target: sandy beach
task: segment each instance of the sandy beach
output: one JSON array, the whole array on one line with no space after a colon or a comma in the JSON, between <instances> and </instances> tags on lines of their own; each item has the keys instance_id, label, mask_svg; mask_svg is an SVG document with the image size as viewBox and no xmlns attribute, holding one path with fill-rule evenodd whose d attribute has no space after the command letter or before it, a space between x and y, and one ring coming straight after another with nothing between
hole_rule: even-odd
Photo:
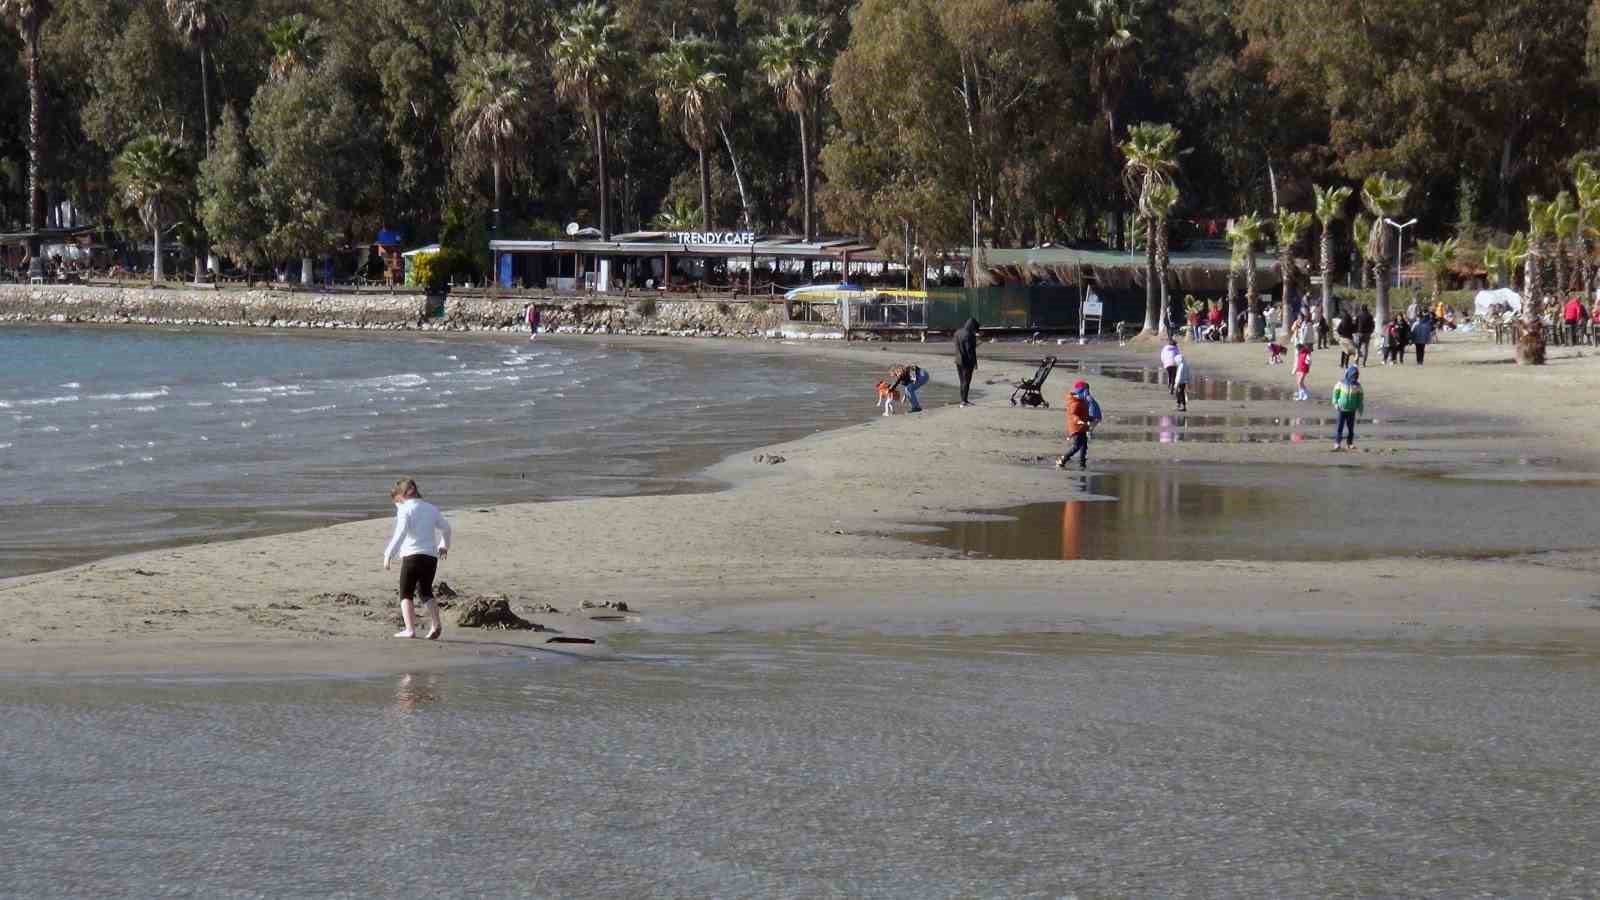
<instances>
[{"instance_id":1,"label":"sandy beach","mask_svg":"<svg viewBox=\"0 0 1600 900\"><path fill-rule=\"evenodd\" d=\"M11 673L218 672L302 673L404 671L462 665L535 650L605 654L605 637L620 629L947 633L1075 632L1194 641L1400 642L1586 652L1600 649L1597 534L1587 504L1573 494L1600 481L1587 415L1600 382L1600 353L1553 347L1549 366L1525 370L1483 338L1452 334L1430 350L1427 365L1365 369L1369 417L1358 452L1331 454L1326 395L1336 376L1337 350L1317 353L1312 378L1316 408L1288 400L1292 366L1266 367L1260 345L1184 347L1199 378L1234 381L1191 405L1196 424L1163 423L1172 406L1164 386L1134 380L1125 366L1153 366L1156 345L984 344L972 409L932 403L922 415L886 418L728 457L710 470L728 488L712 493L456 508L443 496L458 537L440 577L461 591L555 605L562 613L528 616L562 635L597 637L594 647L547 646L550 633L480 632L450 627L442 643L391 640L392 576L377 564L391 520L375 520L255 539L153 551L0 582L0 671ZM1147 560L978 559L893 536L1007 507L1081 497L1087 483L1051 464L1063 445L1060 397L1078 374L1058 369L1046 389L1052 410L1012 408L1009 381L1026 376L1045 352L1121 375L1087 375L1109 418L1095 440L1090 472L1230 467L1240 477L1289 471L1303 483L1342 474L1359 501L1382 504L1382 473L1518 484L1549 535L1511 554L1420 560L1412 553L1354 561L1284 562L1241 553L1234 559L1176 564ZM786 346L796 357L920 363L945 385L955 380L949 344ZM1487 501L1442 526L1500 529L1498 506ZM1312 508L1302 512L1333 544L1343 540L1341 516ZM631 611L620 620L598 621L582 602L624 601ZM1251 440L1289 427L1304 438ZM773 345L720 343L719 354Z\"/></svg>"}]
</instances>

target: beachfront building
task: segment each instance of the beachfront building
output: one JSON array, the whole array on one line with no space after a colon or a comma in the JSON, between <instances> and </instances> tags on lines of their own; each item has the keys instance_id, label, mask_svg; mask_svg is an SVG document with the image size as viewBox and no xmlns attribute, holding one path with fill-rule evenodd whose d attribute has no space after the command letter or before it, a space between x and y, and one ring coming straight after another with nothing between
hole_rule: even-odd
<instances>
[{"instance_id":1,"label":"beachfront building","mask_svg":"<svg viewBox=\"0 0 1600 900\"><path fill-rule=\"evenodd\" d=\"M614 293L645 290L722 290L734 293L771 293L814 281L851 282L901 287L906 282L906 265L886 259L872 244L848 236L809 240L793 235L759 235L746 231L692 232L638 231L603 240L578 233L561 240L491 240L497 283L503 288Z\"/></svg>"}]
</instances>

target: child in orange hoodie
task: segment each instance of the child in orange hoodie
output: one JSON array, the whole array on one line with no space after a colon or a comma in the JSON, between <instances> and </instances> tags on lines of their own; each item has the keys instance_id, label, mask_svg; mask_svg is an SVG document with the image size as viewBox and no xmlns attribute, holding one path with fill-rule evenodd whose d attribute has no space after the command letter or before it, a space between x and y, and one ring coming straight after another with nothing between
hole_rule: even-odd
<instances>
[{"instance_id":1,"label":"child in orange hoodie","mask_svg":"<svg viewBox=\"0 0 1600 900\"><path fill-rule=\"evenodd\" d=\"M1072 445L1068 453L1057 460L1057 467L1065 469L1069 461L1075 456L1079 457L1080 469L1086 469L1089 436L1094 420L1091 408L1091 401L1087 383L1081 380L1075 383L1067 399L1067 432L1072 441Z\"/></svg>"}]
</instances>

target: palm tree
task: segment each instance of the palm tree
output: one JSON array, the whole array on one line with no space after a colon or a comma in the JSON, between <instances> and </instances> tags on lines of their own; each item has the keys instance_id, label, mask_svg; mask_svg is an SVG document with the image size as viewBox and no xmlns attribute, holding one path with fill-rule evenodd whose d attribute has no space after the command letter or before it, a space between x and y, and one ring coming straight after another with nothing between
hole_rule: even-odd
<instances>
[{"instance_id":1,"label":"palm tree","mask_svg":"<svg viewBox=\"0 0 1600 900\"><path fill-rule=\"evenodd\" d=\"M113 183L118 200L136 212L143 223L152 233L154 249L152 276L153 284L159 285L163 279L161 237L164 226L174 217L193 181L193 175L182 144L163 136L149 135L131 141L113 163Z\"/></svg>"},{"instance_id":2,"label":"palm tree","mask_svg":"<svg viewBox=\"0 0 1600 900\"><path fill-rule=\"evenodd\" d=\"M1484 247L1483 263L1487 271L1494 276L1496 287L1505 287L1507 281L1508 259L1508 249L1489 244Z\"/></svg>"},{"instance_id":3,"label":"palm tree","mask_svg":"<svg viewBox=\"0 0 1600 900\"><path fill-rule=\"evenodd\" d=\"M773 33L759 38L756 44L759 69L776 92L784 108L795 114L799 122L804 203L803 232L806 242L815 238L815 218L813 144L817 136L812 133L812 119L819 92L827 71L827 60L824 46L828 36L828 27L823 21L812 15L792 14L781 17Z\"/></svg>"},{"instance_id":4,"label":"palm tree","mask_svg":"<svg viewBox=\"0 0 1600 900\"><path fill-rule=\"evenodd\" d=\"M279 18L270 25L266 32L267 42L274 52L270 73L274 80L284 80L299 68L312 66L321 44L321 36L315 22L299 13Z\"/></svg>"},{"instance_id":5,"label":"palm tree","mask_svg":"<svg viewBox=\"0 0 1600 900\"><path fill-rule=\"evenodd\" d=\"M212 127L210 117L209 91L207 70L210 48L229 29L229 20L220 3L215 0L166 0L166 10L174 28L186 43L197 48L199 52L205 142L205 155L209 156Z\"/></svg>"},{"instance_id":6,"label":"palm tree","mask_svg":"<svg viewBox=\"0 0 1600 900\"><path fill-rule=\"evenodd\" d=\"M1156 235L1158 224L1156 212L1151 201L1153 189L1170 184L1177 167L1179 131L1171 125L1146 122L1130 127L1128 140L1122 145L1125 162L1122 175L1124 187L1137 206L1139 218L1146 226L1145 244L1146 254L1146 318L1143 333L1149 335L1160 333L1163 305L1157 293L1156 276Z\"/></svg>"},{"instance_id":7,"label":"palm tree","mask_svg":"<svg viewBox=\"0 0 1600 900\"><path fill-rule=\"evenodd\" d=\"M609 8L596 0L588 0L574 7L557 21L556 36L549 49L559 98L577 106L587 117L596 155L599 206L597 224L603 239L610 239L610 193L607 144L607 115L621 90L625 57L615 17Z\"/></svg>"},{"instance_id":8,"label":"palm tree","mask_svg":"<svg viewBox=\"0 0 1600 900\"><path fill-rule=\"evenodd\" d=\"M1577 193L1579 228L1583 251L1581 255L1582 282L1584 291L1592 293L1595 287L1595 269L1590 263L1591 251L1596 240L1600 240L1600 171L1584 160L1576 166L1574 177Z\"/></svg>"},{"instance_id":9,"label":"palm tree","mask_svg":"<svg viewBox=\"0 0 1600 900\"><path fill-rule=\"evenodd\" d=\"M1156 276L1160 283L1160 315L1164 335L1171 337L1170 325L1173 319L1169 306L1168 292L1169 288L1170 237L1168 229L1168 221L1171 213L1180 199L1180 192L1175 185L1169 183L1153 187L1147 200L1148 207L1155 218Z\"/></svg>"},{"instance_id":10,"label":"palm tree","mask_svg":"<svg viewBox=\"0 0 1600 900\"><path fill-rule=\"evenodd\" d=\"M702 213L693 207L687 198L679 196L669 205L665 206L659 211L654 224L660 230L672 232L693 231Z\"/></svg>"},{"instance_id":11,"label":"palm tree","mask_svg":"<svg viewBox=\"0 0 1600 900\"><path fill-rule=\"evenodd\" d=\"M1315 214L1322 227L1320 245L1320 267L1322 279L1321 292L1321 302L1325 319L1331 322L1333 311L1332 279L1334 266L1332 225L1343 217L1346 205L1353 192L1348 186L1324 187L1314 185Z\"/></svg>"},{"instance_id":12,"label":"palm tree","mask_svg":"<svg viewBox=\"0 0 1600 900\"><path fill-rule=\"evenodd\" d=\"M1359 286L1363 291L1368 287L1371 270L1366 261L1371 242L1374 223L1372 219L1364 213L1358 213L1352 223L1352 254L1357 263L1356 267L1359 271ZM1329 314L1325 310L1325 316Z\"/></svg>"},{"instance_id":13,"label":"palm tree","mask_svg":"<svg viewBox=\"0 0 1600 900\"><path fill-rule=\"evenodd\" d=\"M486 168L491 172L493 183L493 210L491 228L496 235L500 232L503 203L502 191L506 170L515 167L530 133L529 115L533 80L532 62L517 53L486 52L472 57L457 72L454 88L456 106L452 118L460 150L459 158L468 171L481 172Z\"/></svg>"},{"instance_id":14,"label":"palm tree","mask_svg":"<svg viewBox=\"0 0 1600 900\"><path fill-rule=\"evenodd\" d=\"M710 187L710 168L708 150L714 147L718 126L726 116L728 88L725 74L720 70L715 45L707 39L696 35L689 35L672 41L668 48L654 57L652 65L660 114L666 123L676 119L686 143L697 152L701 195L701 230L712 230Z\"/></svg>"},{"instance_id":15,"label":"palm tree","mask_svg":"<svg viewBox=\"0 0 1600 900\"><path fill-rule=\"evenodd\" d=\"M1529 196L1527 202L1529 219L1528 244L1524 282L1524 312L1536 311L1543 301L1547 291L1543 278L1543 272L1553 254L1553 237L1555 233L1558 209L1556 200L1545 201L1537 196Z\"/></svg>"},{"instance_id":16,"label":"palm tree","mask_svg":"<svg viewBox=\"0 0 1600 900\"><path fill-rule=\"evenodd\" d=\"M1390 229L1383 223L1401 213L1406 198L1412 187L1406 180L1392 178L1384 172L1367 177L1362 185L1362 203L1375 220L1369 244L1368 257L1372 267L1377 295L1375 316L1379 322L1389 319L1389 257L1388 236Z\"/></svg>"},{"instance_id":17,"label":"palm tree","mask_svg":"<svg viewBox=\"0 0 1600 900\"><path fill-rule=\"evenodd\" d=\"M43 278L40 233L44 226L45 197L41 177L46 125L44 119L40 34L43 23L54 9L51 0L0 0L0 17L11 21L23 38L27 60L27 75L29 92L28 175L29 186L28 223L30 235L28 239L29 269L30 278Z\"/></svg>"},{"instance_id":18,"label":"palm tree","mask_svg":"<svg viewBox=\"0 0 1600 900\"><path fill-rule=\"evenodd\" d=\"M1245 335L1238 325L1241 310L1238 292L1237 274L1243 268L1246 274L1246 292L1249 309L1250 329L1252 336L1260 336L1262 324L1259 307L1259 300L1255 295L1256 284L1255 245L1260 239L1264 223L1259 215L1252 213L1237 219L1227 227L1226 236L1233 250L1229 276L1229 334L1234 342L1244 342Z\"/></svg>"},{"instance_id":19,"label":"palm tree","mask_svg":"<svg viewBox=\"0 0 1600 900\"><path fill-rule=\"evenodd\" d=\"M1436 306L1442 301L1443 285L1456 256L1459 246L1459 239L1451 238L1441 242L1419 241L1417 248L1417 255L1423 266L1429 272L1431 288L1430 306Z\"/></svg>"},{"instance_id":20,"label":"palm tree","mask_svg":"<svg viewBox=\"0 0 1600 900\"><path fill-rule=\"evenodd\" d=\"M1552 210L1552 236L1555 247L1555 292L1558 297L1563 296L1570 290L1568 279L1568 246L1579 234L1581 230L1580 212L1568 191L1560 191L1555 199L1555 206Z\"/></svg>"},{"instance_id":21,"label":"palm tree","mask_svg":"<svg viewBox=\"0 0 1600 900\"><path fill-rule=\"evenodd\" d=\"M1130 80L1129 75L1135 46L1139 41L1140 12L1146 0L1090 0L1087 10L1079 10L1077 19L1092 30L1093 49L1090 61L1090 85L1097 97L1100 114L1106 129L1106 159L1108 170L1115 170L1118 128L1117 115ZM1122 209L1118 207L1116 218L1117 238L1113 243L1119 245L1122 238Z\"/></svg>"},{"instance_id":22,"label":"palm tree","mask_svg":"<svg viewBox=\"0 0 1600 900\"><path fill-rule=\"evenodd\" d=\"M1292 275L1294 271L1293 248L1312 224L1312 214L1304 211L1291 211L1280 207L1277 211L1275 222L1278 245L1280 273L1282 280L1282 321L1286 327L1292 322L1291 298L1293 283Z\"/></svg>"}]
</instances>

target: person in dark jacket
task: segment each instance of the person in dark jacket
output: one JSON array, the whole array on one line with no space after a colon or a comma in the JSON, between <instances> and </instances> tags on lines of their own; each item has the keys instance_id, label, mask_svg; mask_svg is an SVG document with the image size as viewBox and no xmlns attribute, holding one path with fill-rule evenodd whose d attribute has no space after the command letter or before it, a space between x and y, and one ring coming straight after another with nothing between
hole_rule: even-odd
<instances>
[{"instance_id":1,"label":"person in dark jacket","mask_svg":"<svg viewBox=\"0 0 1600 900\"><path fill-rule=\"evenodd\" d=\"M1359 314L1356 318L1357 345L1359 361L1359 366L1366 367L1372 338L1377 329L1375 319L1366 305L1362 305Z\"/></svg>"},{"instance_id":2,"label":"person in dark jacket","mask_svg":"<svg viewBox=\"0 0 1600 900\"><path fill-rule=\"evenodd\" d=\"M1427 346L1433 340L1435 328L1431 313L1424 313L1410 331L1410 341L1415 349L1416 365L1420 366L1424 364L1425 351Z\"/></svg>"},{"instance_id":3,"label":"person in dark jacket","mask_svg":"<svg viewBox=\"0 0 1600 900\"><path fill-rule=\"evenodd\" d=\"M1354 314L1346 313L1340 317L1335 333L1338 339L1341 352L1341 360L1340 367L1345 369L1359 353L1355 342L1356 332L1356 318Z\"/></svg>"},{"instance_id":4,"label":"person in dark jacket","mask_svg":"<svg viewBox=\"0 0 1600 900\"><path fill-rule=\"evenodd\" d=\"M956 362L960 386L960 405L965 407L970 405L969 396L970 384L977 365L977 349L980 324L976 318L970 318L954 333L954 341L956 352Z\"/></svg>"}]
</instances>

